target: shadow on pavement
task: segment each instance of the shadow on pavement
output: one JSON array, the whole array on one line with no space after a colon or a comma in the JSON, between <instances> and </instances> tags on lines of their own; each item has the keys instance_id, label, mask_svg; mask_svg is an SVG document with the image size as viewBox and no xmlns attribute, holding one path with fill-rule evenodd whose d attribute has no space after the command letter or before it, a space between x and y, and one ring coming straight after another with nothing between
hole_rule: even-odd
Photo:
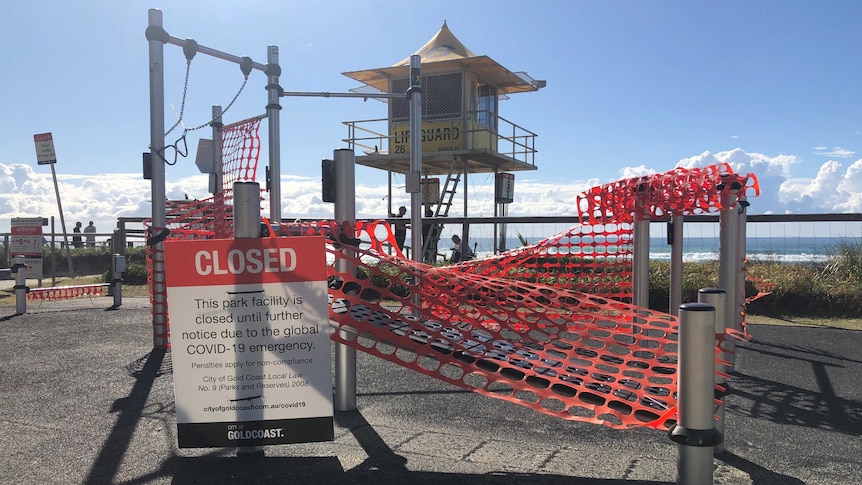
<instances>
[{"instance_id":1,"label":"shadow on pavement","mask_svg":"<svg viewBox=\"0 0 862 485\"><path fill-rule=\"evenodd\" d=\"M805 485L805 482L789 476L774 472L741 457L729 452L720 454L716 454L716 459L730 466L748 473L753 485Z\"/></svg>"},{"instance_id":2,"label":"shadow on pavement","mask_svg":"<svg viewBox=\"0 0 862 485\"><path fill-rule=\"evenodd\" d=\"M167 351L163 349L155 349L128 366L131 374L137 379L128 396L117 400L112 407L112 411L118 410L120 414L97 457L94 461L84 482L92 485L108 483L113 483L115 477L131 442L133 435L142 415L155 379L163 373L163 362Z\"/></svg>"}]
</instances>

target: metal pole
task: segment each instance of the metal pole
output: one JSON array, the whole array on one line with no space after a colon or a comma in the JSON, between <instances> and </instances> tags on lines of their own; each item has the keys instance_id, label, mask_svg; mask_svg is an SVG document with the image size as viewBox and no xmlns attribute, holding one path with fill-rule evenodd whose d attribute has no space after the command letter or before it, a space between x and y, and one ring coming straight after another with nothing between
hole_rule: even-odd
<instances>
[{"instance_id":1,"label":"metal pole","mask_svg":"<svg viewBox=\"0 0 862 485\"><path fill-rule=\"evenodd\" d=\"M668 224L671 232L671 239L670 237L671 249L669 291L669 314L678 315L678 308L682 301L683 248L683 232L684 216L673 216Z\"/></svg>"},{"instance_id":2,"label":"metal pole","mask_svg":"<svg viewBox=\"0 0 862 485\"><path fill-rule=\"evenodd\" d=\"M741 330L744 317L743 313L745 301L745 282L746 278L744 264L747 254L747 247L746 243L747 231L747 207L750 205L745 196L741 195L738 200L737 211L738 229L737 238L738 242L737 249L737 255L738 267L737 276L737 289L735 305L738 310L734 316L734 328Z\"/></svg>"},{"instance_id":3,"label":"metal pole","mask_svg":"<svg viewBox=\"0 0 862 485\"><path fill-rule=\"evenodd\" d=\"M118 254L112 254L112 284L113 306L117 309L122 303L122 271L120 271L120 265L125 266L125 256Z\"/></svg>"},{"instance_id":4,"label":"metal pole","mask_svg":"<svg viewBox=\"0 0 862 485\"><path fill-rule=\"evenodd\" d=\"M16 297L16 315L21 315L26 313L26 296L27 292L26 281L26 271L25 256L13 256L13 264L11 268L15 275L15 284L14 289Z\"/></svg>"},{"instance_id":5,"label":"metal pole","mask_svg":"<svg viewBox=\"0 0 862 485\"><path fill-rule=\"evenodd\" d=\"M223 185L223 178L222 135L223 122L222 119L222 107L215 104L212 108L212 118L213 156L213 170L215 182L214 193L223 195L224 190ZM221 196L218 203L223 204L224 200Z\"/></svg>"},{"instance_id":6,"label":"metal pole","mask_svg":"<svg viewBox=\"0 0 862 485\"><path fill-rule=\"evenodd\" d=\"M650 220L635 220L633 227L634 250L633 253L633 305L644 308L649 308L649 242Z\"/></svg>"},{"instance_id":7,"label":"metal pole","mask_svg":"<svg viewBox=\"0 0 862 485\"><path fill-rule=\"evenodd\" d=\"M151 186L152 228L158 233L166 228L165 166L164 162L165 140L164 105L164 44L168 36L163 27L162 11L156 9L148 9L148 19L147 38L149 42L150 139L151 161ZM152 248L153 264L153 291L152 304L153 308L154 348L165 348L170 344L169 340L160 336L168 334L166 288L164 278L165 267L164 260L164 242L159 242Z\"/></svg>"},{"instance_id":8,"label":"metal pole","mask_svg":"<svg viewBox=\"0 0 862 485\"><path fill-rule=\"evenodd\" d=\"M736 328L736 315L739 310L736 304L737 285L739 264L738 249L738 230L739 230L737 209L735 205L736 199L735 195L724 194L721 206L725 208L719 212L719 272L718 287L723 288L731 297L725 299L725 316L729 328ZM730 372L735 369L735 358L731 358ZM733 342L729 340L727 350L733 352Z\"/></svg>"},{"instance_id":9,"label":"metal pole","mask_svg":"<svg viewBox=\"0 0 862 485\"><path fill-rule=\"evenodd\" d=\"M669 436L677 445L679 453L677 483L681 485L711 485L713 481L713 446L722 441L722 436L714 429L713 407L714 385L714 357L715 307L702 303L688 303L679 306L678 408L679 423L668 432Z\"/></svg>"},{"instance_id":10,"label":"metal pole","mask_svg":"<svg viewBox=\"0 0 862 485\"><path fill-rule=\"evenodd\" d=\"M355 155L353 151L348 149L336 149L333 156L335 171L336 199L334 206L336 223L341 227L345 221L349 227L355 227ZM335 343L335 399L334 406L337 411L348 411L356 409L356 350L343 344ZM352 263L346 258L337 256L335 263L337 272L342 274L346 272L352 271ZM341 250L348 257L355 257L355 252L347 246L342 246ZM345 330L339 329L340 338L349 339L356 338L356 335L351 335ZM348 237L354 237L354 234L347 234ZM415 251L415 240L413 246Z\"/></svg>"},{"instance_id":11,"label":"metal pole","mask_svg":"<svg viewBox=\"0 0 862 485\"><path fill-rule=\"evenodd\" d=\"M724 339L726 326L725 308L726 290L718 288L704 288L699 290L698 295L698 302L710 305L715 308L715 335L716 339L715 344L719 346ZM715 429L724 436L725 428L725 412L724 401L729 389L726 379L723 375L728 371L723 363L716 361L714 366L715 370L715 384L725 389L723 391L715 390L716 398L720 401L715 410L715 414L718 418L715 422ZM714 449L714 453L721 453L725 452L723 440L722 443L717 444ZM724 352L719 352L717 360L726 361L731 357Z\"/></svg>"},{"instance_id":12,"label":"metal pole","mask_svg":"<svg viewBox=\"0 0 862 485\"><path fill-rule=\"evenodd\" d=\"M422 133L422 98L421 75L421 57L413 54L410 59L410 74L411 85L408 92L410 115L410 177L416 186L411 188L412 183L408 183L407 191L411 193L411 244L412 260L420 262L424 260L422 244L422 219L424 215L422 211L422 195L420 186L422 175L422 147L421 143Z\"/></svg>"},{"instance_id":13,"label":"metal pole","mask_svg":"<svg viewBox=\"0 0 862 485\"><path fill-rule=\"evenodd\" d=\"M234 182L233 191L234 239L241 239L260 238L260 185L256 182ZM257 456L263 456L265 452L263 446L241 446L236 449L237 455L242 457Z\"/></svg>"},{"instance_id":14,"label":"metal pole","mask_svg":"<svg viewBox=\"0 0 862 485\"><path fill-rule=\"evenodd\" d=\"M61 226L63 232L66 251L66 256L69 269L70 277L75 277L71 255L71 251L66 228L64 214L62 208L55 168L55 163L50 164L59 213L60 214Z\"/></svg>"},{"instance_id":15,"label":"metal pole","mask_svg":"<svg viewBox=\"0 0 862 485\"><path fill-rule=\"evenodd\" d=\"M280 223L282 218L281 209L281 178L280 155L280 98L281 88L279 84L280 72L278 46L270 45L267 50L267 84L268 102L266 109L269 124L268 129L269 158L270 168L270 220L274 223Z\"/></svg>"}]
</instances>

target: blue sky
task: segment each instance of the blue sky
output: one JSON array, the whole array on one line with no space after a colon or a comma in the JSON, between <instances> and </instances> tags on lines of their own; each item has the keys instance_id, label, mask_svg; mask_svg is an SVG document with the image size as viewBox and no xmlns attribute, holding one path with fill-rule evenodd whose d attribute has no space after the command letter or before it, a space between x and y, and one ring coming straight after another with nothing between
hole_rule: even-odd
<instances>
[{"instance_id":1,"label":"blue sky","mask_svg":"<svg viewBox=\"0 0 862 485\"><path fill-rule=\"evenodd\" d=\"M141 154L149 145L147 8L161 8L168 34L265 63L267 44L279 45L284 90L344 92L359 85L341 72L387 66L410 55L434 35L445 20L453 33L476 54L489 56L513 71L525 71L548 86L537 93L518 94L501 103L499 115L538 134L536 171L517 173L515 212L555 215L568 206L567 193L639 173L668 171L679 163L693 165L734 158L740 171L752 171L765 181L763 203L751 212L845 212L862 210L862 88L858 50L862 42L862 4L857 1L537 1L528 3L505 0L412 2L383 1L191 1L35 0L4 5L6 23L0 34L3 55L0 130L0 190L0 229L10 215L38 209L13 197L27 190L25 181L51 173L36 163L32 134L52 131L58 157L56 168L72 218L103 217L93 208L135 210L92 188L105 178L140 186ZM342 121L385 117L384 104L350 99L282 98L281 121L282 173L291 181L311 182L319 178L319 161L341 147L348 132ZM227 105L243 81L238 66L199 54L192 62L184 118L189 127L206 122L213 104ZM179 47L165 46L166 126L172 125L182 100L185 60ZM226 120L236 120L264 113L266 76L256 70ZM199 181L192 156L165 171L168 182ZM356 181L373 193L387 182L383 172L359 168ZM284 209L285 217L315 213L316 209L294 204ZM207 186L183 182L182 191L205 195ZM385 213L385 206L368 203L361 211ZM482 177L471 184L479 191L490 181ZM193 155L197 133L209 137L208 128L190 136Z\"/></svg>"}]
</instances>

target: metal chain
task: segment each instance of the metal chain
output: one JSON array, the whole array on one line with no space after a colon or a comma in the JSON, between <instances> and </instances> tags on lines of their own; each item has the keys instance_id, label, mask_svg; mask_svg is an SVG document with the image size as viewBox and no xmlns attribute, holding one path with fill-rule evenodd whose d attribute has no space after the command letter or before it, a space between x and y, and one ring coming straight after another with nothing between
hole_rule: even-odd
<instances>
[{"instance_id":1,"label":"metal chain","mask_svg":"<svg viewBox=\"0 0 862 485\"><path fill-rule=\"evenodd\" d=\"M187 65L185 75L182 98L180 111L179 116L175 124L166 132L164 136L166 136L172 132L176 127L180 125L182 121L188 88L191 60L187 60Z\"/></svg>"},{"instance_id":2,"label":"metal chain","mask_svg":"<svg viewBox=\"0 0 862 485\"><path fill-rule=\"evenodd\" d=\"M248 80L248 76L246 75L242 84L238 91L228 105L222 110L221 115L223 116L231 107L238 98L246 85ZM217 120L214 118L200 125L190 128L184 128L185 132L195 131L211 125L211 124Z\"/></svg>"},{"instance_id":3,"label":"metal chain","mask_svg":"<svg viewBox=\"0 0 862 485\"><path fill-rule=\"evenodd\" d=\"M165 133L165 137L169 134L178 126L183 125L184 128L183 133L174 144L165 146L158 154L167 165L172 166L176 164L179 156L186 157L188 152L186 136L188 132L195 131L211 125L216 121L215 117L200 125L188 128L182 123L188 88L191 60L188 60L185 76L180 112L176 123ZM222 116L229 110L244 90L248 80L247 73L238 91L228 105L221 113ZM168 148L174 148L174 153L173 162L169 162L163 154ZM180 150L180 143L184 147Z\"/></svg>"}]
</instances>

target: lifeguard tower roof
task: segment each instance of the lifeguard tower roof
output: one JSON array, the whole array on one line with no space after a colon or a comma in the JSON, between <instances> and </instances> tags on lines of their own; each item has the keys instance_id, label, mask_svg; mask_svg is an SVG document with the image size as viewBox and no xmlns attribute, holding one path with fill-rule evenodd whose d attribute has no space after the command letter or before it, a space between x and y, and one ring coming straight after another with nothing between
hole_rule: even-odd
<instances>
[{"instance_id":1,"label":"lifeguard tower roof","mask_svg":"<svg viewBox=\"0 0 862 485\"><path fill-rule=\"evenodd\" d=\"M498 94L504 95L516 93L536 91L545 86L545 81L535 80L524 72L512 72L488 56L484 55L477 56L455 37L444 21L439 31L425 44L413 54L420 56L424 75L442 71L450 71L454 67L474 73L485 82L496 87ZM411 55L388 67L345 72L344 75L383 92L390 92L390 79L406 77L409 73Z\"/></svg>"}]
</instances>

